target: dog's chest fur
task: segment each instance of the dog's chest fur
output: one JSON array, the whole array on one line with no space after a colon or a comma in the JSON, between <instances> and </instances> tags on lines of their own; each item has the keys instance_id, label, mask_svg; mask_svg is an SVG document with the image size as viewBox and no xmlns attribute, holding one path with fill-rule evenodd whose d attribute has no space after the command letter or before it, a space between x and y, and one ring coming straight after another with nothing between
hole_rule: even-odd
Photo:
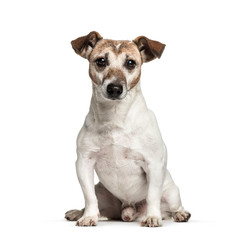
<instances>
[{"instance_id":1,"label":"dog's chest fur","mask_svg":"<svg viewBox=\"0 0 245 240\"><path fill-rule=\"evenodd\" d=\"M143 171L142 166L144 164L144 160L143 156L140 151L133 148L136 146L137 136L132 137L133 133L127 132L125 134L125 130L115 127L111 127L111 130L106 132L101 133L99 139L100 144L99 149L92 155L96 160L95 170L100 180L109 191L118 198L124 202L132 203L133 202L137 202L145 198L147 187L145 171Z\"/></svg>"}]
</instances>

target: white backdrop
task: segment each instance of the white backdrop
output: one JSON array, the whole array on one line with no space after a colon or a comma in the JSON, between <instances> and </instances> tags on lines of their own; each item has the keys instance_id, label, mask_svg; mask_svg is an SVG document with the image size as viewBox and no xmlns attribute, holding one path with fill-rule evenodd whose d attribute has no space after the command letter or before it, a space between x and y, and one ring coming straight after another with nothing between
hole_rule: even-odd
<instances>
[{"instance_id":1,"label":"white backdrop","mask_svg":"<svg viewBox=\"0 0 245 240\"><path fill-rule=\"evenodd\" d=\"M1 110L0 139L1 229L0 233L1 239L82 239L86 237L121 238L129 237L135 233L142 238L162 237L166 239L211 239L224 237L243 238L244 210L245 112L245 68L244 1L208 1L153 1L97 1L54 0L46 1L12 1L0 2L0 22L1 26L0 49L0 98ZM143 65L141 84L148 105L156 114L169 155L168 167L181 191L184 207L192 213L191 222L184 224L165 222L163 227L155 229L140 228L138 223L102 222L95 228L83 228L75 227L73 222L68 222L63 219L65 211L75 208L82 208L84 204L83 196L75 172L76 148L75 143L77 134L82 125L89 106L91 94L91 85L88 75L88 62L74 54L70 41L95 29L105 38L131 40L140 35L165 43L166 47L161 59Z\"/></svg>"}]
</instances>

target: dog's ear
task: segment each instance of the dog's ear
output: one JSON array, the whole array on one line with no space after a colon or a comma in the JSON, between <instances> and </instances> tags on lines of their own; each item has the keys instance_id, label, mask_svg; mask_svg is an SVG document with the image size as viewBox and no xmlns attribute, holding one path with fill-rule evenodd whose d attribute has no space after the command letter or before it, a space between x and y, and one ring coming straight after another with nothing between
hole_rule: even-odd
<instances>
[{"instance_id":1,"label":"dog's ear","mask_svg":"<svg viewBox=\"0 0 245 240\"><path fill-rule=\"evenodd\" d=\"M98 32L94 31L93 31L88 34L88 35L80 37L72 41L71 42L72 47L77 54L87 59L89 59L89 57L93 49L98 41L102 39L101 35Z\"/></svg>"},{"instance_id":2,"label":"dog's ear","mask_svg":"<svg viewBox=\"0 0 245 240\"><path fill-rule=\"evenodd\" d=\"M137 46L141 54L143 61L144 62L148 62L155 59L156 58L160 58L165 47L165 44L160 43L160 42L149 39L146 37L144 36L140 36L133 40L133 41Z\"/></svg>"}]
</instances>

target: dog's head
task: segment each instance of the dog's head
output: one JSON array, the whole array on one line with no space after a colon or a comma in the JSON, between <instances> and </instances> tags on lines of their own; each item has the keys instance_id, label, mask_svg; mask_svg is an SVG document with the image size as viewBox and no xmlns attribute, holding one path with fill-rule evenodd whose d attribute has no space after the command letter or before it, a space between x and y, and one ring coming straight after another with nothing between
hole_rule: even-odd
<instances>
[{"instance_id":1,"label":"dog's head","mask_svg":"<svg viewBox=\"0 0 245 240\"><path fill-rule=\"evenodd\" d=\"M138 37L132 41L119 41L103 39L99 33L92 31L88 35L77 38L71 42L73 48L77 54L89 60L89 74L93 83L104 98L114 100L120 100L124 98L130 90L136 86L140 79L141 71L141 66L143 62L148 62L156 58L160 58L165 46L164 44L147 38L143 36Z\"/></svg>"}]
</instances>

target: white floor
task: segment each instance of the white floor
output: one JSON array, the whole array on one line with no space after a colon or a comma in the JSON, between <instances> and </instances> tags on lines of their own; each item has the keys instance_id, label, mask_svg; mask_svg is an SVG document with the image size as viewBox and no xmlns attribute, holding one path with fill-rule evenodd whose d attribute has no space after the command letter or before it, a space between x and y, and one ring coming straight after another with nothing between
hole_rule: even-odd
<instances>
[{"instance_id":1,"label":"white floor","mask_svg":"<svg viewBox=\"0 0 245 240\"><path fill-rule=\"evenodd\" d=\"M140 227L139 223L135 222L130 223L113 221L102 221L95 227L75 227L74 222L70 222L63 219L46 220L39 222L37 221L23 222L19 219L15 219L11 224L9 224L7 229L3 230L6 231L5 239L73 239L93 239L97 238L108 239L132 239L133 237L139 239L151 239L159 237L163 239L206 239L222 239L230 237L233 239L244 239L244 233L242 237L241 232L242 228L239 228L236 224L232 225L231 221L216 223L218 222L201 221L194 219L187 223L177 223L170 221L164 221L163 227L159 228L152 228Z\"/></svg>"}]
</instances>

